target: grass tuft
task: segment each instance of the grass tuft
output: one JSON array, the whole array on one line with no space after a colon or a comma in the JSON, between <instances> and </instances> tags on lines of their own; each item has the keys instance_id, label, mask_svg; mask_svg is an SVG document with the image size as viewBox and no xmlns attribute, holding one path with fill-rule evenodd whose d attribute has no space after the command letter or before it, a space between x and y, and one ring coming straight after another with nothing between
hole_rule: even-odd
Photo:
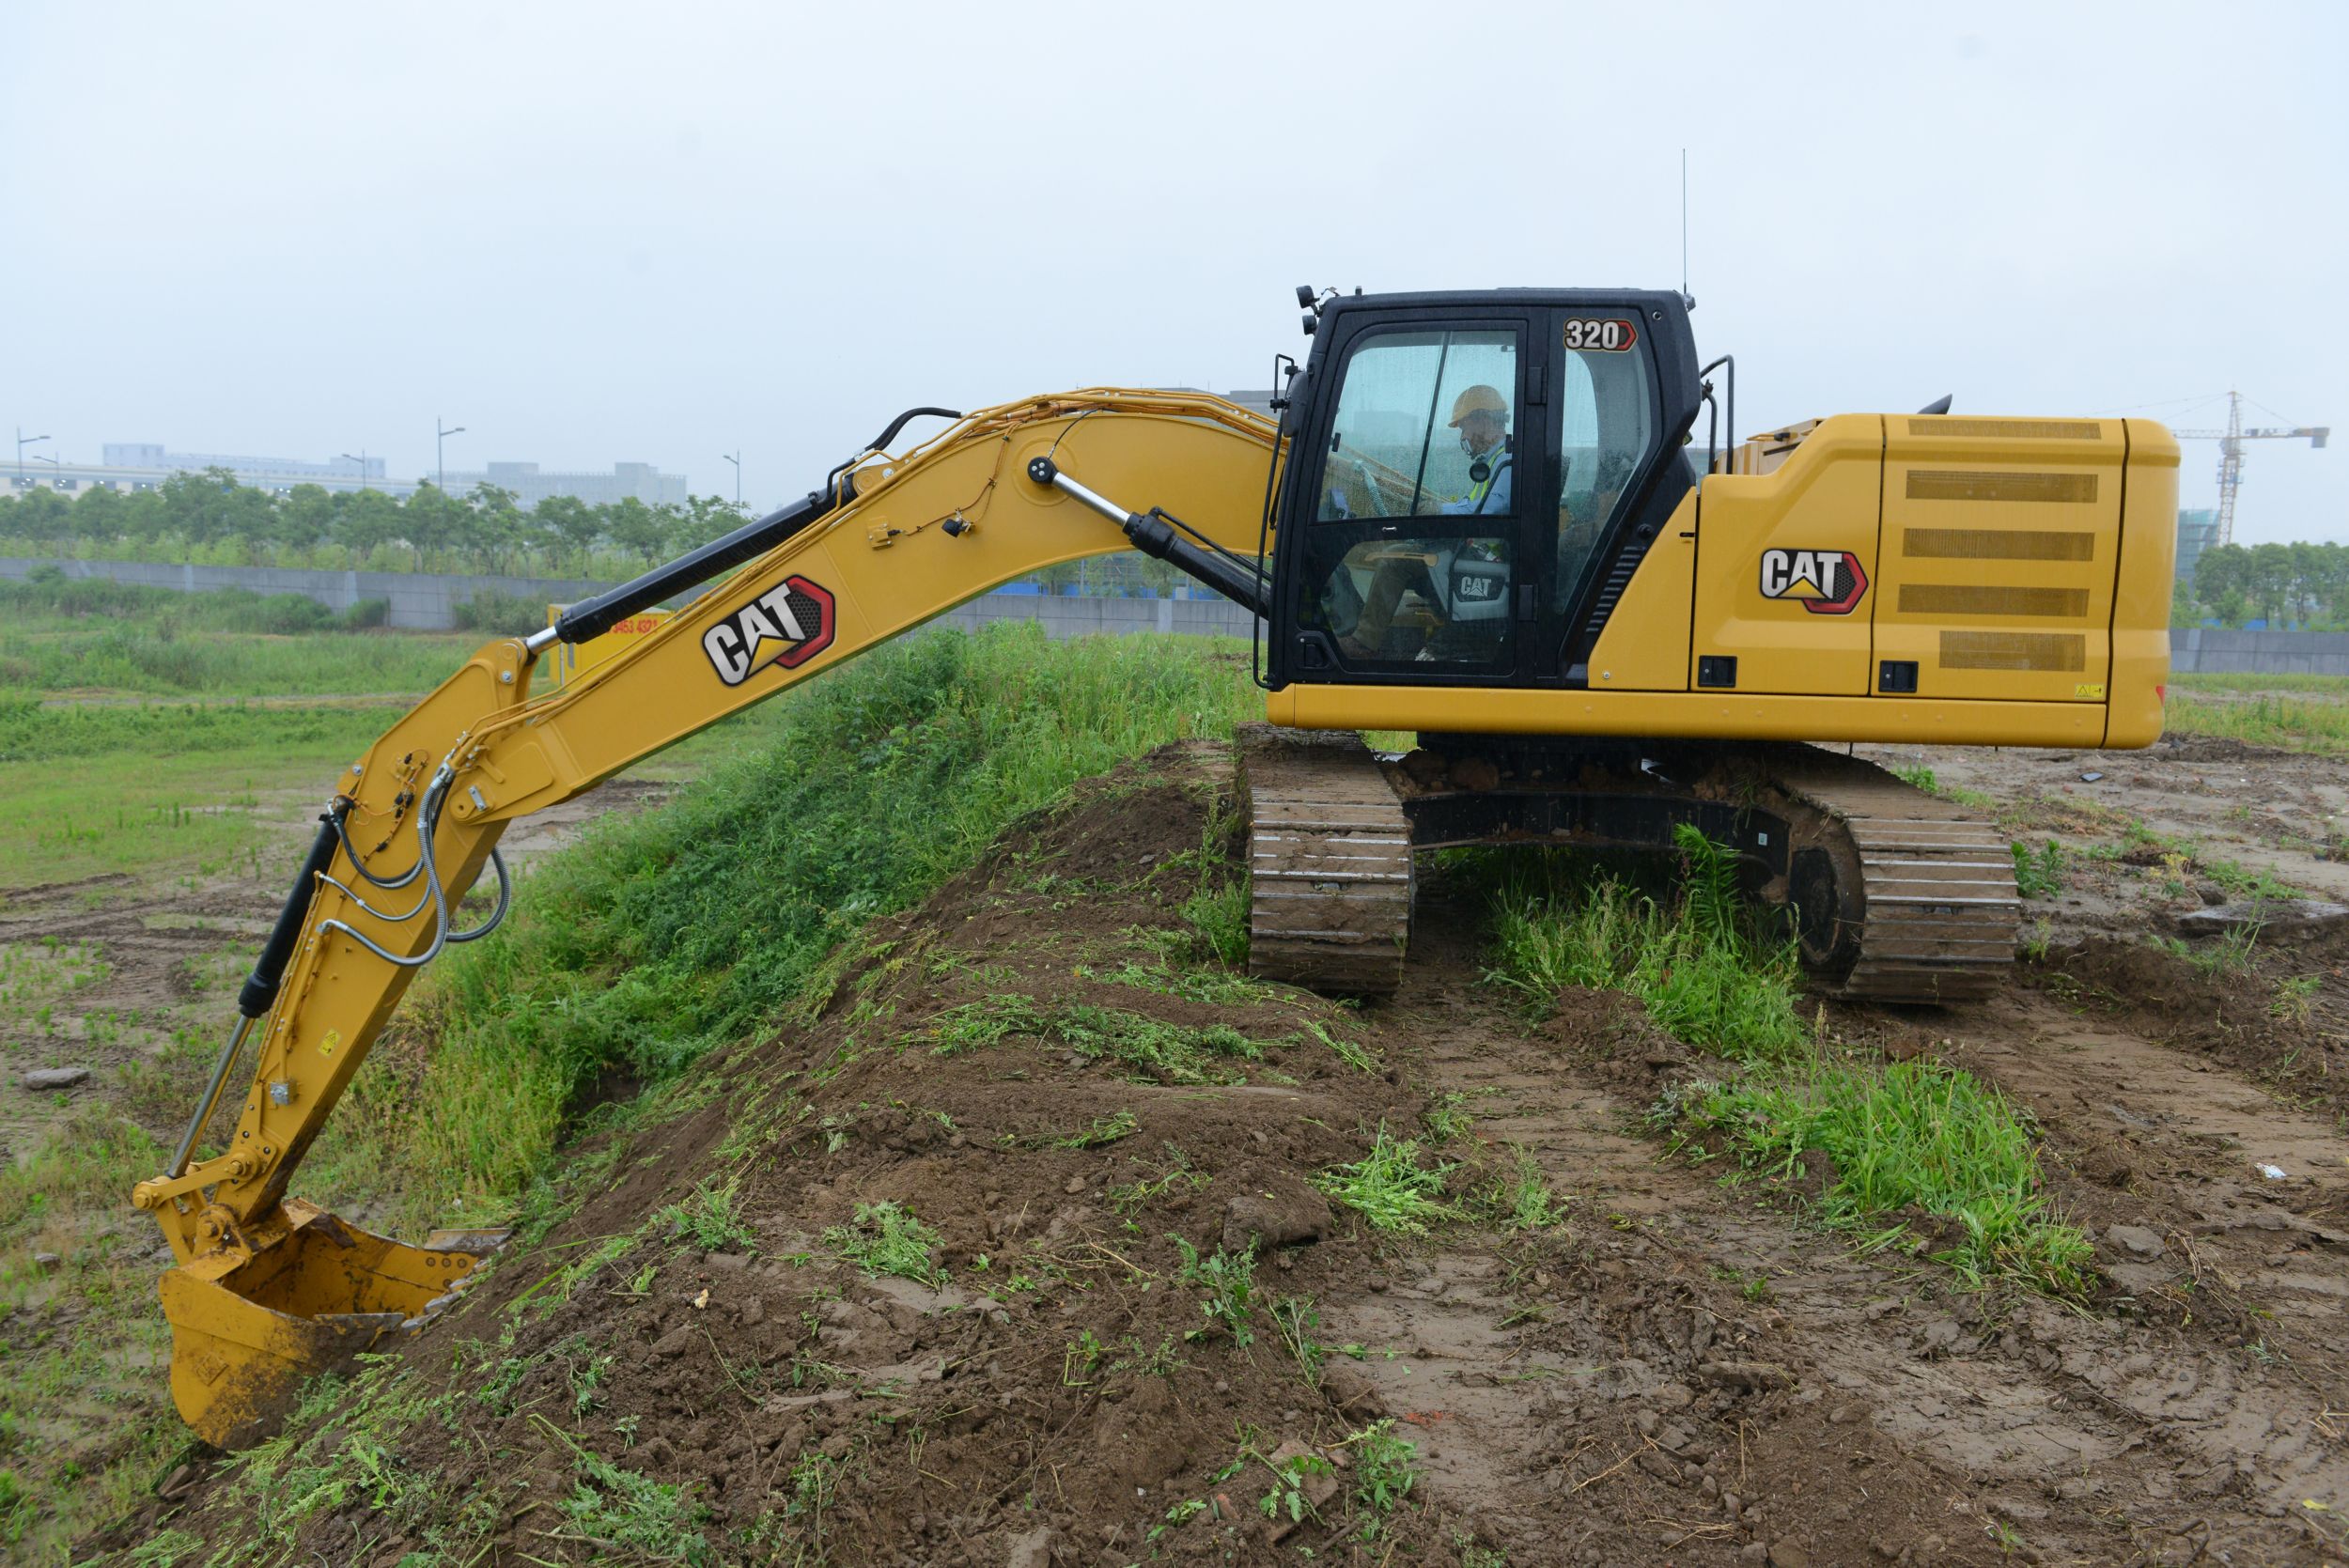
<instances>
[{"instance_id":1,"label":"grass tuft","mask_svg":"<svg viewBox=\"0 0 2349 1568\"><path fill-rule=\"evenodd\" d=\"M739 1218L737 1208L739 1182L730 1181L723 1187L702 1186L692 1199L661 1208L653 1217L655 1224L668 1224L675 1234L689 1238L704 1251L730 1251L754 1248L756 1238L755 1232Z\"/></svg>"},{"instance_id":2,"label":"grass tuft","mask_svg":"<svg viewBox=\"0 0 2349 1568\"><path fill-rule=\"evenodd\" d=\"M1734 858L1685 823L1674 834L1684 862L1679 908L1670 910L1625 881L1589 875L1578 862L1553 858L1513 864L1494 903L1497 961L1488 978L1518 990L1534 1011L1547 1013L1561 988L1621 988L1641 999L1657 1024L1689 1044L1736 1059L1785 1058L1800 1050L1810 1036L1794 1001L1799 965L1792 942L1766 943L1756 935L1736 896Z\"/></svg>"},{"instance_id":3,"label":"grass tuft","mask_svg":"<svg viewBox=\"0 0 2349 1568\"><path fill-rule=\"evenodd\" d=\"M1833 1167L1816 1203L1825 1223L1861 1237L1869 1249L1891 1244L1919 1231L1917 1212L1954 1222L1929 1228L1928 1251L1977 1287L1994 1279L2013 1280L2063 1297L2084 1296L2092 1280L2092 1248L2081 1231L2058 1217L2046 1194L2030 1130L2021 1111L1964 1070L1922 1061L1875 1065L1821 1054L1807 1069L1782 1068L1737 1080L1686 1084L1657 1109L1677 1147L1713 1141L1748 1174L1784 1181L1806 1175L1805 1156L1822 1153Z\"/></svg>"},{"instance_id":4,"label":"grass tuft","mask_svg":"<svg viewBox=\"0 0 2349 1568\"><path fill-rule=\"evenodd\" d=\"M858 1204L850 1224L827 1228L822 1238L837 1256L870 1274L898 1276L935 1287L944 1284L947 1271L933 1261L932 1252L941 1243L938 1233L894 1201L885 1200L868 1204Z\"/></svg>"},{"instance_id":5,"label":"grass tuft","mask_svg":"<svg viewBox=\"0 0 2349 1568\"><path fill-rule=\"evenodd\" d=\"M1394 1234L1425 1235L1432 1224L1460 1218L1460 1210L1441 1200L1445 1180L1455 1167L1447 1162L1423 1168L1418 1140L1393 1138L1382 1122L1370 1154L1360 1161L1332 1168L1313 1176L1313 1184L1328 1197L1361 1215L1374 1229Z\"/></svg>"}]
</instances>

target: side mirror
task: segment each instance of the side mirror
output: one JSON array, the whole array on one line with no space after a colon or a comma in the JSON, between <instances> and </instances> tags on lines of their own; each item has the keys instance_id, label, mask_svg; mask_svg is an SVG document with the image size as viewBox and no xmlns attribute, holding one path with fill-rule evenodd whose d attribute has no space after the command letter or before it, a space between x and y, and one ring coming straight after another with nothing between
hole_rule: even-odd
<instances>
[{"instance_id":1,"label":"side mirror","mask_svg":"<svg viewBox=\"0 0 2349 1568\"><path fill-rule=\"evenodd\" d=\"M1301 428L1305 411L1312 396L1312 377L1309 371L1292 378L1284 396L1284 403L1280 414L1279 433L1284 438L1294 438Z\"/></svg>"}]
</instances>

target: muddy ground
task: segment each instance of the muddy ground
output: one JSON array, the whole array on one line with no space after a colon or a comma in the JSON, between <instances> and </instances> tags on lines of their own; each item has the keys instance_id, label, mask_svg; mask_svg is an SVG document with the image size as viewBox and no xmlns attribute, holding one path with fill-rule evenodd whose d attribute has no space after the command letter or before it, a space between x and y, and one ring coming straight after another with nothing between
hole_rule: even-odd
<instances>
[{"instance_id":1,"label":"muddy ground","mask_svg":"<svg viewBox=\"0 0 2349 1568\"><path fill-rule=\"evenodd\" d=\"M1806 1221L1802 1191L1734 1185L1665 1152L1642 1118L1672 1084L1709 1070L1620 997L1575 993L1532 1022L1480 979L1475 889L1429 889L1402 994L1359 1011L1204 970L1178 908L1202 877L1201 844L1229 832L1221 748L1165 750L1008 835L984 864L858 947L817 1005L711 1063L664 1110L588 1147L576 1212L504 1259L467 1301L413 1342L362 1415L330 1426L244 1493L202 1466L95 1551L181 1531L212 1546L273 1529L259 1561L499 1563L677 1560L697 1529L713 1561L1103 1565L1150 1561L1659 1564L2347 1562L2349 1149L2340 1076L2349 941L2320 925L2218 968L2145 941L2217 899L2191 846L2324 893L2340 865L2298 848L2340 804L2337 765L2232 749L2114 756L1903 754L2073 850L2018 986L1975 1009L1827 1008L1833 1031L1895 1057L1939 1055L1995 1080L2039 1119L2057 1199L2097 1240L2102 1284L2088 1303L1962 1290L1947 1269L1890 1252L1866 1257ZM1364 1154L1380 1126L1424 1139L1465 1218L1420 1239L1378 1235L1309 1180ZM862 1206L890 1202L934 1228L902 1279L840 1259ZM1479 1199L1524 1151L1559 1198L1555 1224L1513 1232ZM1187 1253L1232 1256L1260 1247L1246 1309L1219 1319ZM1370 1494L1384 1437L1413 1443L1410 1491L1383 1510ZM375 1476L288 1522L295 1477ZM2170 836L2164 859L2132 865L2126 815Z\"/></svg>"}]
</instances>

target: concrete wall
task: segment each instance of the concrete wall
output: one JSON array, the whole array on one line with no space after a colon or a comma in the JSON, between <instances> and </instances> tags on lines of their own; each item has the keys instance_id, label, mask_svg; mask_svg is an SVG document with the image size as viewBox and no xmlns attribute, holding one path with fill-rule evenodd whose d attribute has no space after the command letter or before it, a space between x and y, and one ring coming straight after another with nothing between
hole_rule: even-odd
<instances>
[{"instance_id":1,"label":"concrete wall","mask_svg":"<svg viewBox=\"0 0 2349 1568\"><path fill-rule=\"evenodd\" d=\"M382 598L390 604L390 626L413 629L446 629L454 626L454 607L486 591L538 601L567 602L590 596L612 584L598 582L519 577L330 571L0 557L0 578L23 580L38 566L56 566L70 578L99 578L187 591L237 587L261 594L303 594L339 613L362 599ZM998 593L983 596L940 617L941 623L973 629L999 620L1038 620L1055 639L1087 634L1158 631L1249 637L1252 616L1224 600L1079 598Z\"/></svg>"},{"instance_id":2,"label":"concrete wall","mask_svg":"<svg viewBox=\"0 0 2349 1568\"><path fill-rule=\"evenodd\" d=\"M0 557L0 578L23 579L37 567L54 564L70 577L96 577L188 591L239 587L264 594L302 593L338 612L369 598L388 600L392 627L443 630L454 625L453 606L488 591L540 601L570 601L602 590L609 583L544 578L328 571ZM1249 637L1252 619L1245 610L1221 599L1165 599L996 593L980 597L941 617L941 623L972 628L1005 619L1037 620L1054 637L1152 631ZM2349 634L2179 629L2171 630L2172 670L2182 672L2349 675Z\"/></svg>"},{"instance_id":3,"label":"concrete wall","mask_svg":"<svg viewBox=\"0 0 2349 1568\"><path fill-rule=\"evenodd\" d=\"M2170 634L2172 670L2177 673L2253 673L2257 674L2349 675L2349 633L2332 633L2202 629L2173 629Z\"/></svg>"},{"instance_id":4,"label":"concrete wall","mask_svg":"<svg viewBox=\"0 0 2349 1568\"><path fill-rule=\"evenodd\" d=\"M583 581L482 575L448 575L241 567L72 560L49 562L21 558L0 558L0 578L23 579L36 567L53 564L71 578L101 578L186 591L242 588L263 595L300 594L339 613L366 598L389 601L389 625L408 629L447 629L454 626L454 606L485 592L504 593L535 600L567 601L591 595L608 584Z\"/></svg>"}]
</instances>

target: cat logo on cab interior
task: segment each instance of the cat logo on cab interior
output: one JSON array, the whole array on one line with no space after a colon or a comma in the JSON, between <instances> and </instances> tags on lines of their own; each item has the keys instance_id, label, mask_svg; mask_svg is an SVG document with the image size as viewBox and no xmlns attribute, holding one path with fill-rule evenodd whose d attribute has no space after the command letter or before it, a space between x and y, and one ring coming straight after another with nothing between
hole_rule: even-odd
<instances>
[{"instance_id":1,"label":"cat logo on cab interior","mask_svg":"<svg viewBox=\"0 0 2349 1568\"><path fill-rule=\"evenodd\" d=\"M1810 613L1844 615L1854 610L1869 584L1858 556L1850 551L1772 549L1763 552L1760 562L1760 590L1765 598L1799 600Z\"/></svg>"},{"instance_id":2,"label":"cat logo on cab interior","mask_svg":"<svg viewBox=\"0 0 2349 1568\"><path fill-rule=\"evenodd\" d=\"M702 646L715 673L727 687L738 686L758 670L771 667L795 668L833 643L835 601L830 591L796 574L712 625L703 635Z\"/></svg>"}]
</instances>

